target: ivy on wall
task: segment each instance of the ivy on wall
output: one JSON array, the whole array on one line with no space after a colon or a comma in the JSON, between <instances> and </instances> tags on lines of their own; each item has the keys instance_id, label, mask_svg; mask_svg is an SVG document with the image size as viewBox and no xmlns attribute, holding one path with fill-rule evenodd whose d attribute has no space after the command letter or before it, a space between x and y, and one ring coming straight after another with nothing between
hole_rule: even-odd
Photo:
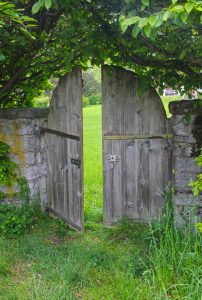
<instances>
[{"instance_id":1,"label":"ivy on wall","mask_svg":"<svg viewBox=\"0 0 202 300\"><path fill-rule=\"evenodd\" d=\"M10 146L0 141L0 183L3 187L6 183L9 186L13 185L15 183L17 175L15 171L16 168L18 167L16 163L11 160L7 155L11 150ZM3 192L0 192L0 200L2 200L5 195Z\"/></svg>"}]
</instances>

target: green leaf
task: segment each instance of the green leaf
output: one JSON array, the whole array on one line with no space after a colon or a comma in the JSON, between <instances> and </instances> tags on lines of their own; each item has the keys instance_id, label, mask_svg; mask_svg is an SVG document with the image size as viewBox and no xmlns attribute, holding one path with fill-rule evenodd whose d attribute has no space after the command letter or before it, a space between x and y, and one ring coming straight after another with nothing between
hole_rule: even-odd
<instances>
[{"instance_id":1,"label":"green leaf","mask_svg":"<svg viewBox=\"0 0 202 300\"><path fill-rule=\"evenodd\" d=\"M183 22L185 22L188 16L187 12L181 12L180 15Z\"/></svg>"},{"instance_id":2,"label":"green leaf","mask_svg":"<svg viewBox=\"0 0 202 300\"><path fill-rule=\"evenodd\" d=\"M171 14L171 11L167 10L164 14L163 16L163 20L166 21L167 21L167 20Z\"/></svg>"},{"instance_id":3,"label":"green leaf","mask_svg":"<svg viewBox=\"0 0 202 300\"><path fill-rule=\"evenodd\" d=\"M160 19L158 19L158 20L154 26L154 28L159 27L162 25L163 21Z\"/></svg>"},{"instance_id":4,"label":"green leaf","mask_svg":"<svg viewBox=\"0 0 202 300\"><path fill-rule=\"evenodd\" d=\"M186 51L187 50L184 51L181 53L179 58L181 59L179 60L183 59L184 55L185 57Z\"/></svg>"},{"instance_id":5,"label":"green leaf","mask_svg":"<svg viewBox=\"0 0 202 300\"><path fill-rule=\"evenodd\" d=\"M194 4L189 2L190 3L187 3L185 4L185 8L188 13L189 14L193 8Z\"/></svg>"},{"instance_id":6,"label":"green leaf","mask_svg":"<svg viewBox=\"0 0 202 300\"><path fill-rule=\"evenodd\" d=\"M146 25L148 21L148 18L142 18L139 20L139 24L141 27L145 27L143 26Z\"/></svg>"},{"instance_id":7,"label":"green leaf","mask_svg":"<svg viewBox=\"0 0 202 300\"><path fill-rule=\"evenodd\" d=\"M143 93L143 91L142 90L138 88L137 93L138 97L140 97Z\"/></svg>"},{"instance_id":8,"label":"green leaf","mask_svg":"<svg viewBox=\"0 0 202 300\"><path fill-rule=\"evenodd\" d=\"M128 27L128 25L121 24L121 29L124 33L127 29Z\"/></svg>"},{"instance_id":9,"label":"green leaf","mask_svg":"<svg viewBox=\"0 0 202 300\"><path fill-rule=\"evenodd\" d=\"M179 26L183 25L183 22L180 16L180 14L176 20L174 18L173 22L177 25Z\"/></svg>"},{"instance_id":10,"label":"green leaf","mask_svg":"<svg viewBox=\"0 0 202 300\"><path fill-rule=\"evenodd\" d=\"M129 11L128 15L129 17L133 17L136 16L136 9L132 9L134 10Z\"/></svg>"},{"instance_id":11,"label":"green leaf","mask_svg":"<svg viewBox=\"0 0 202 300\"><path fill-rule=\"evenodd\" d=\"M159 95L162 96L163 94L163 88L159 88L158 91Z\"/></svg>"},{"instance_id":12,"label":"green leaf","mask_svg":"<svg viewBox=\"0 0 202 300\"><path fill-rule=\"evenodd\" d=\"M46 31L43 30L40 37L43 39L46 37Z\"/></svg>"},{"instance_id":13,"label":"green leaf","mask_svg":"<svg viewBox=\"0 0 202 300\"><path fill-rule=\"evenodd\" d=\"M104 57L105 53L103 48L100 48L99 50L99 54L100 58L104 60Z\"/></svg>"},{"instance_id":14,"label":"green leaf","mask_svg":"<svg viewBox=\"0 0 202 300\"><path fill-rule=\"evenodd\" d=\"M91 3L91 0L87 0L87 2Z\"/></svg>"},{"instance_id":15,"label":"green leaf","mask_svg":"<svg viewBox=\"0 0 202 300\"><path fill-rule=\"evenodd\" d=\"M66 66L66 68L67 72L71 72L72 70L72 66L71 62L68 62Z\"/></svg>"},{"instance_id":16,"label":"green leaf","mask_svg":"<svg viewBox=\"0 0 202 300\"><path fill-rule=\"evenodd\" d=\"M176 21L180 13L178 12L174 12L174 18Z\"/></svg>"},{"instance_id":17,"label":"green leaf","mask_svg":"<svg viewBox=\"0 0 202 300\"><path fill-rule=\"evenodd\" d=\"M156 31L154 30L152 30L150 34L151 41L152 40L154 40L156 36Z\"/></svg>"},{"instance_id":18,"label":"green leaf","mask_svg":"<svg viewBox=\"0 0 202 300\"><path fill-rule=\"evenodd\" d=\"M179 0L172 0L172 3L174 4Z\"/></svg>"},{"instance_id":19,"label":"green leaf","mask_svg":"<svg viewBox=\"0 0 202 300\"><path fill-rule=\"evenodd\" d=\"M157 19L155 16L151 16L149 19L149 21L148 21L152 28L155 24L156 24L158 20Z\"/></svg>"},{"instance_id":20,"label":"green leaf","mask_svg":"<svg viewBox=\"0 0 202 300\"><path fill-rule=\"evenodd\" d=\"M141 19L139 18L141 17L135 17L131 18L128 18L124 20L121 24L123 24L120 26L124 25L128 25L126 26L133 24L134 24Z\"/></svg>"},{"instance_id":21,"label":"green leaf","mask_svg":"<svg viewBox=\"0 0 202 300\"><path fill-rule=\"evenodd\" d=\"M202 23L202 15L200 15L200 23Z\"/></svg>"},{"instance_id":22,"label":"green leaf","mask_svg":"<svg viewBox=\"0 0 202 300\"><path fill-rule=\"evenodd\" d=\"M10 34L6 31L4 34L5 37L10 37Z\"/></svg>"},{"instance_id":23,"label":"green leaf","mask_svg":"<svg viewBox=\"0 0 202 300\"><path fill-rule=\"evenodd\" d=\"M144 10L146 6L142 4L140 8L140 11L143 11Z\"/></svg>"},{"instance_id":24,"label":"green leaf","mask_svg":"<svg viewBox=\"0 0 202 300\"><path fill-rule=\"evenodd\" d=\"M52 2L52 0L45 0L45 6L48 10L51 6Z\"/></svg>"},{"instance_id":25,"label":"green leaf","mask_svg":"<svg viewBox=\"0 0 202 300\"><path fill-rule=\"evenodd\" d=\"M174 10L176 10L183 11L184 9L183 5L176 5L178 6L174 6L173 9Z\"/></svg>"},{"instance_id":26,"label":"green leaf","mask_svg":"<svg viewBox=\"0 0 202 300\"><path fill-rule=\"evenodd\" d=\"M93 43L93 39L91 37L87 39L87 42L92 45Z\"/></svg>"},{"instance_id":27,"label":"green leaf","mask_svg":"<svg viewBox=\"0 0 202 300\"><path fill-rule=\"evenodd\" d=\"M189 123L191 120L191 114L187 114L185 117L186 121Z\"/></svg>"},{"instance_id":28,"label":"green leaf","mask_svg":"<svg viewBox=\"0 0 202 300\"><path fill-rule=\"evenodd\" d=\"M149 0L141 0L141 1L145 6L149 6Z\"/></svg>"},{"instance_id":29,"label":"green leaf","mask_svg":"<svg viewBox=\"0 0 202 300\"><path fill-rule=\"evenodd\" d=\"M34 14L38 12L40 8L40 4L38 2L34 4L32 8L32 14Z\"/></svg>"},{"instance_id":30,"label":"green leaf","mask_svg":"<svg viewBox=\"0 0 202 300\"><path fill-rule=\"evenodd\" d=\"M25 26L29 27L36 27L38 25L31 24L29 24Z\"/></svg>"},{"instance_id":31,"label":"green leaf","mask_svg":"<svg viewBox=\"0 0 202 300\"><path fill-rule=\"evenodd\" d=\"M36 22L36 20L27 16L23 16L20 18L24 21L32 21Z\"/></svg>"},{"instance_id":32,"label":"green leaf","mask_svg":"<svg viewBox=\"0 0 202 300\"><path fill-rule=\"evenodd\" d=\"M140 30L140 27L137 25L135 25L132 30L132 35L135 39L136 38Z\"/></svg>"},{"instance_id":33,"label":"green leaf","mask_svg":"<svg viewBox=\"0 0 202 300\"><path fill-rule=\"evenodd\" d=\"M144 27L144 28L145 33L148 37L151 31L151 27L152 26L148 25Z\"/></svg>"}]
</instances>

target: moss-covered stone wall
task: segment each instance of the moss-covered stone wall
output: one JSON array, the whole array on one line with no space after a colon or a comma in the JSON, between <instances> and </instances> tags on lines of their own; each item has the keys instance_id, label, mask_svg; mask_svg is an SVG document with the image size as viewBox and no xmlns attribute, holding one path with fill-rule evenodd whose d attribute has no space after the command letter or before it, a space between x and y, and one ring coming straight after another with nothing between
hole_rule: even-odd
<instances>
[{"instance_id":1,"label":"moss-covered stone wall","mask_svg":"<svg viewBox=\"0 0 202 300\"><path fill-rule=\"evenodd\" d=\"M38 191L40 191L41 200L47 204L47 192L46 159L46 150L45 135L40 133L41 128L44 127L48 114L48 108L9 108L0 110L0 141L4 142L11 147L11 152L8 154L11 160L17 163L20 169L17 169L18 175L24 176L28 181L32 197L38 194ZM9 187L0 185L0 191L4 192L7 195L12 194L17 187L15 183L13 186ZM7 196L4 201L12 201L11 197Z\"/></svg>"}]
</instances>

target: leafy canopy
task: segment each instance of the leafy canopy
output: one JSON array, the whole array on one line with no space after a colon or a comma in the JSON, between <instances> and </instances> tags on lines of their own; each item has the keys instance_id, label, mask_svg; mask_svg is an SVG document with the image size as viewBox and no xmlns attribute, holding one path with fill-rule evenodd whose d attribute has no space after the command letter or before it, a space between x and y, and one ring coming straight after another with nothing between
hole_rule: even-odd
<instances>
[{"instance_id":1,"label":"leafy canopy","mask_svg":"<svg viewBox=\"0 0 202 300\"><path fill-rule=\"evenodd\" d=\"M182 91L183 86L185 92L200 88L201 82L202 52L201 26L202 18L202 1L189 0L185 1L167 0L163 1L151 0L86 0L82 1L64 0L14 0L0 3L0 107L31 105L34 97L40 95L42 91L50 88L49 78L54 77L59 78L65 73L71 71L74 66L82 66L86 70L90 59L91 65L109 64L121 66L134 70L140 78L140 84L139 95L143 92L149 84L155 88L159 87L160 94L166 85Z\"/></svg>"}]
</instances>

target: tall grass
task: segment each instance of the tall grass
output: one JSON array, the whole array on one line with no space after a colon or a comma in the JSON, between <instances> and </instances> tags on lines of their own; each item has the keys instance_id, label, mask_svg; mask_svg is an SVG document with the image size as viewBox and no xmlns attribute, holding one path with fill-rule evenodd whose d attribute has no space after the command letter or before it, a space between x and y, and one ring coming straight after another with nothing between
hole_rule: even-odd
<instances>
[{"instance_id":1,"label":"tall grass","mask_svg":"<svg viewBox=\"0 0 202 300\"><path fill-rule=\"evenodd\" d=\"M197 218L194 214L194 209L190 208L188 216L184 216L174 215L174 206L172 197L173 191L172 188L169 193L165 193L165 198L166 202L165 213L155 224L149 223L150 229L150 243L149 247L150 269L146 271L147 276L147 280L151 281L157 290L162 291L165 297L171 296L176 299L201 299L202 295L202 240L197 228Z\"/></svg>"}]
</instances>

